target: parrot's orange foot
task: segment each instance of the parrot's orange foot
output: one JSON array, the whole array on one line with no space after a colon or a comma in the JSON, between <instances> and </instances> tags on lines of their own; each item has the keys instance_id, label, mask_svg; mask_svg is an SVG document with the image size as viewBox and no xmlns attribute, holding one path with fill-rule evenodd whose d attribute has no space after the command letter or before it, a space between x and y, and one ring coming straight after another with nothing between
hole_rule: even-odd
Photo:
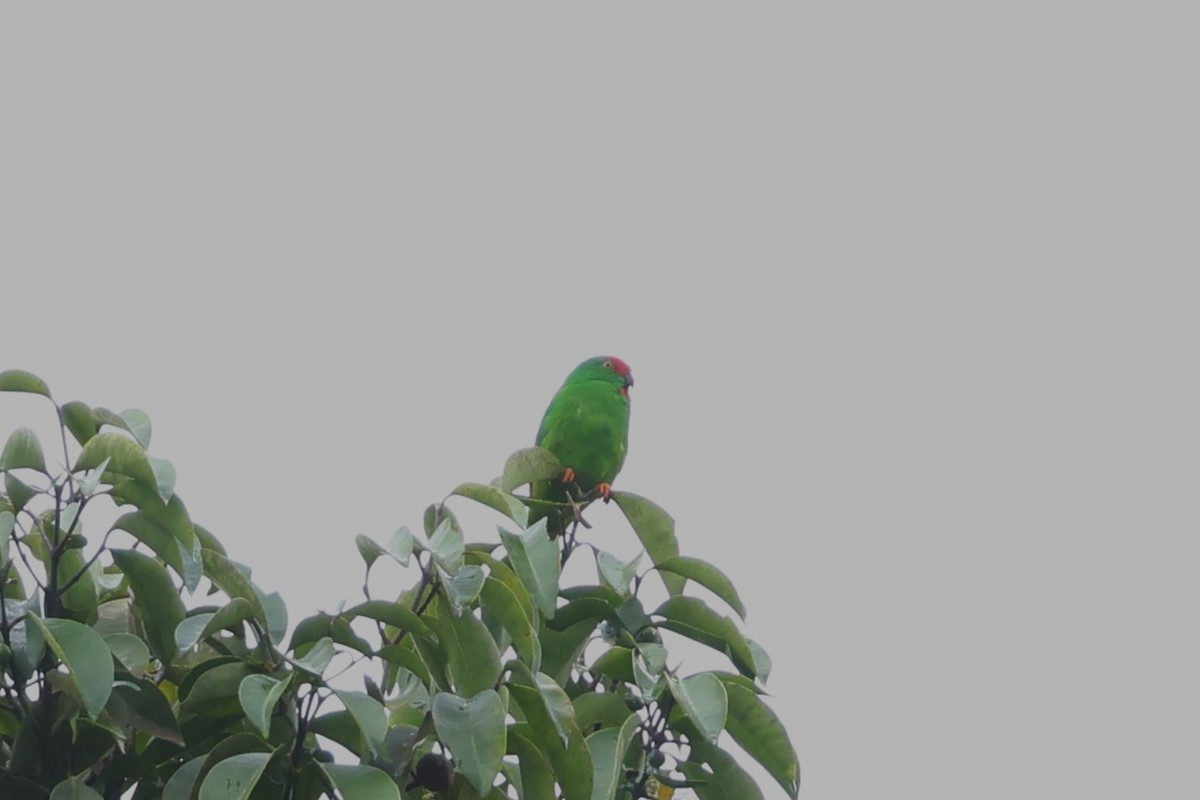
<instances>
[{"instance_id":1,"label":"parrot's orange foot","mask_svg":"<svg viewBox=\"0 0 1200 800\"><path fill-rule=\"evenodd\" d=\"M562 483L566 484L575 483L576 475L572 468L569 467L565 468L561 479Z\"/></svg>"},{"instance_id":2,"label":"parrot's orange foot","mask_svg":"<svg viewBox=\"0 0 1200 800\"><path fill-rule=\"evenodd\" d=\"M596 488L599 495L606 503L610 501L612 496L612 490L610 484L606 483L599 483Z\"/></svg>"}]
</instances>

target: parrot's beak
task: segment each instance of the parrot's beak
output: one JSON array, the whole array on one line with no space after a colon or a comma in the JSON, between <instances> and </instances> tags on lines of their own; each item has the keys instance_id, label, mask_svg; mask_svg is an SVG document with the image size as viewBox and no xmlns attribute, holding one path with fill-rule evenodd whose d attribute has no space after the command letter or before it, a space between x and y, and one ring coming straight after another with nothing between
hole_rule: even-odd
<instances>
[{"instance_id":1,"label":"parrot's beak","mask_svg":"<svg viewBox=\"0 0 1200 800\"><path fill-rule=\"evenodd\" d=\"M634 380L631 373L624 376L624 385L627 390L634 385Z\"/></svg>"}]
</instances>

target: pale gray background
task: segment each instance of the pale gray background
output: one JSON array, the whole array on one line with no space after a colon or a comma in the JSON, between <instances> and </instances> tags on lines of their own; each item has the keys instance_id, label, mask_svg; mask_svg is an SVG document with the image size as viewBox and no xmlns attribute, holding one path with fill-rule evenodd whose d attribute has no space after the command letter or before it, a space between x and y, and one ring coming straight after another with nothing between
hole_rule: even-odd
<instances>
[{"instance_id":1,"label":"pale gray background","mask_svg":"<svg viewBox=\"0 0 1200 800\"><path fill-rule=\"evenodd\" d=\"M62 400L147 409L156 424L152 453L174 460L188 507L300 615L354 595L361 579L353 535L387 536L460 481L492 479L510 450L529 444L546 401L575 362L603 351L628 359L636 375L630 457L617 486L650 496L674 513L685 552L721 564L750 606L748 631L774 655L773 700L802 757L804 797L1195 797L1200 724L1196 630L1198 394L1196 376L1197 151L1195 22L1159 4L1041 3L673 4L403 7L391 5L6 6L0 20L0 364L39 372ZM596 537L624 556L635 548L615 508L598 511ZM44 417L36 398L1 397L0 431ZM468 532L479 540L495 535L486 514Z\"/></svg>"}]
</instances>

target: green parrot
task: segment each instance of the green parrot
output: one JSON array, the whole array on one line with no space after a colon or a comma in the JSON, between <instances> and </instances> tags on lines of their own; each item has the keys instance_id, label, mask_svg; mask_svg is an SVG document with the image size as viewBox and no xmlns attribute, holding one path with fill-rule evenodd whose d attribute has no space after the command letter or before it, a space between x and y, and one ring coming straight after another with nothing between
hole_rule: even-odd
<instances>
[{"instance_id":1,"label":"green parrot","mask_svg":"<svg viewBox=\"0 0 1200 800\"><path fill-rule=\"evenodd\" d=\"M546 409L534 443L554 453L566 469L559 480L534 482L530 495L535 499L566 503L568 488L574 485L579 491L572 494L576 499L594 491L607 502L611 494L611 484L622 467L626 455L630 409L629 388L633 386L631 370L625 362L613 356L597 356L582 363L571 372ZM552 538L564 533L569 512L534 508L530 515L530 524L548 516L548 530Z\"/></svg>"}]
</instances>

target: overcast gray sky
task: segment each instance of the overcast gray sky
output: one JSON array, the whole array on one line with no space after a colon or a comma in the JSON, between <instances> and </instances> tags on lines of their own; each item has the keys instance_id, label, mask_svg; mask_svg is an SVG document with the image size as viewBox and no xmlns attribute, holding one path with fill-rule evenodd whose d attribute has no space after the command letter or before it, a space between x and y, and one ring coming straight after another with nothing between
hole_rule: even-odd
<instances>
[{"instance_id":1,"label":"overcast gray sky","mask_svg":"<svg viewBox=\"0 0 1200 800\"><path fill-rule=\"evenodd\" d=\"M636 374L629 457L616 486L649 496L673 513L684 552L720 564L749 605L748 632L774 656L773 702L800 753L805 798L1196 797L1198 727L1197 584L1197 148L1195 23L1156 3L853 4L436 6L271 4L7 6L0 20L0 365L38 372L61 399L148 411L155 425L152 453L176 463L179 494L267 589L281 590L295 618L355 596L361 577L355 534L386 538L459 482L494 478L508 453L530 443L546 403L571 366L596 353L621 355ZM636 547L615 507L595 513L599 543L629 557ZM47 413L33 398L0 397L0 432ZM472 517L469 539L494 537L494 517Z\"/></svg>"}]
</instances>

